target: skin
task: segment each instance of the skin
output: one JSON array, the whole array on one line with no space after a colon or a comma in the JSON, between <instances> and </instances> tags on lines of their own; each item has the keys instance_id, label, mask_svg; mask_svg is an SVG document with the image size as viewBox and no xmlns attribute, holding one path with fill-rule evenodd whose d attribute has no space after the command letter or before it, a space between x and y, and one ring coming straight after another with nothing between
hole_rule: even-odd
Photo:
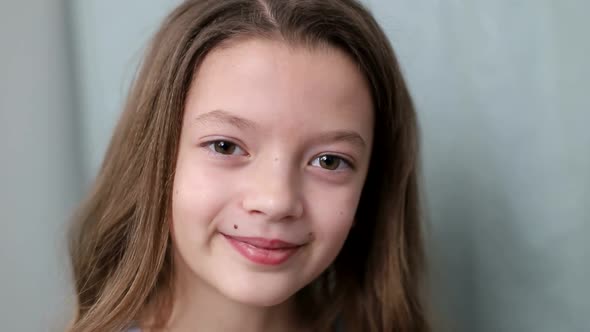
<instances>
[{"instance_id":1,"label":"skin","mask_svg":"<svg viewBox=\"0 0 590 332\"><path fill-rule=\"evenodd\" d=\"M372 142L373 125L372 102L367 82L353 61L343 52L327 46L308 48L286 44L282 41L261 39L235 40L210 52L197 71L186 102L173 189L171 228L176 267L174 306L168 331L190 331L197 327L202 331L279 331L300 330L306 328L294 312L293 295L316 278L333 262L351 229L368 167ZM253 263L237 252L222 234L277 239L303 245L285 262L275 267ZM346 131L348 138L334 139L334 132ZM334 157L323 163L319 158L326 154Z\"/></svg>"}]
</instances>

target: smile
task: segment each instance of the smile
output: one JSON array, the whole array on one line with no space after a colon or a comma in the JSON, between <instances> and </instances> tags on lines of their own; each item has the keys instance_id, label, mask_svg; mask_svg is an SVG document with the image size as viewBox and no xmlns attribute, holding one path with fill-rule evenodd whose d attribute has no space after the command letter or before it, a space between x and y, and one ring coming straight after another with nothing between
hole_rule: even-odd
<instances>
[{"instance_id":1,"label":"smile","mask_svg":"<svg viewBox=\"0 0 590 332\"><path fill-rule=\"evenodd\" d=\"M244 257L254 263L264 265L279 265L285 262L304 245L289 243L281 240L249 237L237 237L231 236L221 233L234 249L240 253Z\"/></svg>"}]
</instances>

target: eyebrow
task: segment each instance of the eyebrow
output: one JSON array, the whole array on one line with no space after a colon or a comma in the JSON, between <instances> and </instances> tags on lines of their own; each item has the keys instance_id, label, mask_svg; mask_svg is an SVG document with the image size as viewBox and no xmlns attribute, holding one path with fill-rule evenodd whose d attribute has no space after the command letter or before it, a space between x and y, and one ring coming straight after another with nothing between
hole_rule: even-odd
<instances>
[{"instance_id":1,"label":"eyebrow","mask_svg":"<svg viewBox=\"0 0 590 332\"><path fill-rule=\"evenodd\" d=\"M222 110L214 110L200 115L195 118L194 122L198 124L210 123L229 124L234 126L240 129L257 129L258 125L252 121L232 114L226 111Z\"/></svg>"},{"instance_id":2,"label":"eyebrow","mask_svg":"<svg viewBox=\"0 0 590 332\"><path fill-rule=\"evenodd\" d=\"M195 123L200 124L210 123L229 124L241 129L258 129L259 127L255 122L232 114L223 110L217 109L197 116L194 120ZM367 144L360 134L351 130L337 130L320 134L314 138L314 141L321 143L343 142L347 142L362 149L366 148Z\"/></svg>"},{"instance_id":3,"label":"eyebrow","mask_svg":"<svg viewBox=\"0 0 590 332\"><path fill-rule=\"evenodd\" d=\"M323 143L342 142L347 142L358 147L362 149L366 148L367 144L360 134L354 131L348 130L338 130L324 133L323 133L316 137L317 142Z\"/></svg>"}]
</instances>

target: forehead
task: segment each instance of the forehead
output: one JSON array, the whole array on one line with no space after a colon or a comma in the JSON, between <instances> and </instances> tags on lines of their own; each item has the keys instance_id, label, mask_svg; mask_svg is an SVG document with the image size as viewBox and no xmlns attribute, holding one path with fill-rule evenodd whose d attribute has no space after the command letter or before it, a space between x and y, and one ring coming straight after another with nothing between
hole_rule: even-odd
<instances>
[{"instance_id":1,"label":"forehead","mask_svg":"<svg viewBox=\"0 0 590 332\"><path fill-rule=\"evenodd\" d=\"M367 82L358 67L343 51L329 47L310 48L288 45L280 41L261 39L247 39L232 42L224 47L216 48L207 55L197 70L193 83L188 94L185 117L195 117L203 113L219 109L235 114L259 124L261 128L281 130L296 129L300 130L345 129L358 131L367 141L371 140L373 124L372 102Z\"/></svg>"}]
</instances>

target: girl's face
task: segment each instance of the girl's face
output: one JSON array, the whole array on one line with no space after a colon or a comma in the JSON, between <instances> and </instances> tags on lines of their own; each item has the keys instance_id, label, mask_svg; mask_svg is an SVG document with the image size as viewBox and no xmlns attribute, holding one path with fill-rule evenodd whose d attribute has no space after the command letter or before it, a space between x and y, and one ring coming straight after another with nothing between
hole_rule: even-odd
<instances>
[{"instance_id":1,"label":"girl's face","mask_svg":"<svg viewBox=\"0 0 590 332\"><path fill-rule=\"evenodd\" d=\"M172 235L179 282L188 293L204 287L237 302L259 306L271 306L283 302L312 281L331 264L339 252L351 228L369 164L373 127L372 102L368 85L357 66L342 51L327 47L312 49L290 46L278 41L250 39L232 42L228 47L219 47L208 54L199 68L187 97L173 188L172 213Z\"/></svg>"}]
</instances>

